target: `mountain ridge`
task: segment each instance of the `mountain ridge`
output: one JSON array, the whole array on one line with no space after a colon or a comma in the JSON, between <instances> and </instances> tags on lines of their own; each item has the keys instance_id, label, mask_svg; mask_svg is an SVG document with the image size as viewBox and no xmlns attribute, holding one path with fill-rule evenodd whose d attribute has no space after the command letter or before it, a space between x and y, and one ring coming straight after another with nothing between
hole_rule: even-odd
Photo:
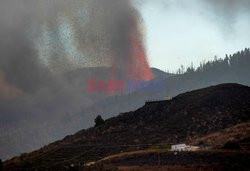
<instances>
[{"instance_id":1,"label":"mountain ridge","mask_svg":"<svg viewBox=\"0 0 250 171\"><path fill-rule=\"evenodd\" d=\"M72 163L86 162L99 159L108 155L123 151L129 151L139 147L133 146L125 146L128 145L151 144L164 143L176 143L185 142L189 137L198 136L203 136L250 120L250 88L239 84L222 84L181 94L175 97L170 100L146 102L144 106L134 111L123 113L115 117L105 120L103 125L92 127L86 130L82 130L73 135L69 135L62 139L31 153L14 158L5 162L6 167L36 168L36 169L47 168L58 168L69 165ZM138 148L146 148L142 146Z\"/></svg>"}]
</instances>

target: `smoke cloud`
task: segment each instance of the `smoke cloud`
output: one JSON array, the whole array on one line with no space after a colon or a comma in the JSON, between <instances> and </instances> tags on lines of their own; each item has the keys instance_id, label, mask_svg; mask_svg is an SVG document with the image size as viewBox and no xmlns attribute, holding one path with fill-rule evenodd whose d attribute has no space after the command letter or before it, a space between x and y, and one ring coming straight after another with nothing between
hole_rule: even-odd
<instances>
[{"instance_id":1,"label":"smoke cloud","mask_svg":"<svg viewBox=\"0 0 250 171\"><path fill-rule=\"evenodd\" d=\"M148 65L144 48L142 34L140 28L141 19L135 8L132 6L130 1L116 0L75 0L74 1L60 0L47 1L41 0L36 1L26 0L10 0L8 1L1 1L0 14L1 29L0 32L1 37L0 46L0 68L7 82L15 87L19 90L30 95L35 94L40 91L46 89L52 89L62 83L61 87L67 87L66 84L57 74L69 71L80 67L99 66L107 66L111 67L111 78L131 78L143 80L149 80L153 77Z\"/></svg>"},{"instance_id":2,"label":"smoke cloud","mask_svg":"<svg viewBox=\"0 0 250 171\"><path fill-rule=\"evenodd\" d=\"M206 0L204 1L216 8L220 11L222 11L226 14L242 12L244 10L248 10L250 6L250 2L247 0Z\"/></svg>"},{"instance_id":3,"label":"smoke cloud","mask_svg":"<svg viewBox=\"0 0 250 171\"><path fill-rule=\"evenodd\" d=\"M213 19L221 26L222 26L223 30L228 33L228 31L233 33L235 28L234 28L238 21L241 21L241 18L249 17L250 5L250 1L246 0L204 0L204 4L203 2L204 7L208 7L209 11L209 13L213 15Z\"/></svg>"},{"instance_id":4,"label":"smoke cloud","mask_svg":"<svg viewBox=\"0 0 250 171\"><path fill-rule=\"evenodd\" d=\"M79 112L83 108L106 96L105 94L100 94L96 95L85 93L84 84L88 76L101 78L100 73L89 73L88 69L84 70L82 74L75 74L73 71L80 68L89 67L104 66L110 68L108 79L126 79L131 78L139 80L151 80L153 76L149 68L143 43L142 20L139 14L129 0L75 0L71 1L67 0L4 0L0 2L0 21L1 25L0 30L0 92L0 145L5 148L0 149L0 155L4 157L14 154L22 149L31 149L42 142L37 142L27 147L21 148L22 145L27 144L32 133L31 131L36 132L37 140L42 139L45 144L55 138L61 137L53 134L59 130L63 130L66 126L61 124L69 121L67 121L72 113ZM17 130L19 131L18 136L13 137ZM8 139L14 140L8 144ZM13 149L13 153L7 149Z\"/></svg>"},{"instance_id":5,"label":"smoke cloud","mask_svg":"<svg viewBox=\"0 0 250 171\"><path fill-rule=\"evenodd\" d=\"M22 92L19 90L15 87L6 82L5 77L2 71L0 71L0 98L6 99L10 99L14 98L20 94Z\"/></svg>"}]
</instances>

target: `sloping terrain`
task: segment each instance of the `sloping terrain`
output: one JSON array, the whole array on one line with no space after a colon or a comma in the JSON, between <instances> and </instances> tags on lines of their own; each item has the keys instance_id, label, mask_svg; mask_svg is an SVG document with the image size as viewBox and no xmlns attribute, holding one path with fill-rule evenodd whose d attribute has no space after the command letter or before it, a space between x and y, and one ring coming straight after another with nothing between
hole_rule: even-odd
<instances>
[{"instance_id":1,"label":"sloping terrain","mask_svg":"<svg viewBox=\"0 0 250 171\"><path fill-rule=\"evenodd\" d=\"M225 144L230 143L228 142L236 143L243 149L246 147L250 147L250 122L244 122L228 128L214 132L210 134L206 135L202 137L194 138L196 137L190 137L190 138L187 142L191 144L198 145L207 146L215 148L223 148Z\"/></svg>"},{"instance_id":2,"label":"sloping terrain","mask_svg":"<svg viewBox=\"0 0 250 171\"><path fill-rule=\"evenodd\" d=\"M43 169L48 168L52 169L65 168L72 164L82 166L84 163L97 160L106 156L124 151L128 151L138 149L142 149L149 144L166 143L170 144L184 142L191 137L200 137L250 120L250 87L234 84L223 84L181 94L170 100L162 101L148 102L142 107L135 111L121 114L118 116L106 120L104 124L99 126L80 131L74 135L67 136L62 140L51 144L31 153L22 155L4 163L5 168L22 168Z\"/></svg>"},{"instance_id":3,"label":"sloping terrain","mask_svg":"<svg viewBox=\"0 0 250 171\"><path fill-rule=\"evenodd\" d=\"M236 171L249 170L250 153L241 151L231 151L213 150L207 151L185 152L175 152L160 150L151 151L146 149L145 151L141 151L122 154L119 156L112 156L107 160L98 161L90 166L84 168L85 170L90 171L116 170L123 171L177 171L175 170L182 171L211 171L225 171L223 170L232 171Z\"/></svg>"}]
</instances>

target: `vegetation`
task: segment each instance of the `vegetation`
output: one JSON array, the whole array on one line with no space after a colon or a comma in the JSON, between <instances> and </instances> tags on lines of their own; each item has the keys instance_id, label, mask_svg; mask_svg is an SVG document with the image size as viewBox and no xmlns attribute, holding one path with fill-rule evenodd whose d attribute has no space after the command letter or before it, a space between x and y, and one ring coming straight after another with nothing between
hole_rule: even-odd
<instances>
[{"instance_id":1,"label":"vegetation","mask_svg":"<svg viewBox=\"0 0 250 171\"><path fill-rule=\"evenodd\" d=\"M101 125L104 124L104 121L101 115L98 115L95 119L95 125L96 127Z\"/></svg>"},{"instance_id":2,"label":"vegetation","mask_svg":"<svg viewBox=\"0 0 250 171\"><path fill-rule=\"evenodd\" d=\"M250 62L250 48L245 48L245 49L236 53L232 55L226 55L224 59L220 58L219 59L216 55L214 58L214 60L206 62L204 61L200 63L200 66L195 69L195 68L192 62L191 65L192 66L187 67L186 71L185 68L182 64L181 66L176 72L176 74L182 74L199 73L210 72L211 74L215 74L219 71L224 72L231 72L229 73L236 72L240 72L238 73L244 72L245 69L249 68Z\"/></svg>"}]
</instances>

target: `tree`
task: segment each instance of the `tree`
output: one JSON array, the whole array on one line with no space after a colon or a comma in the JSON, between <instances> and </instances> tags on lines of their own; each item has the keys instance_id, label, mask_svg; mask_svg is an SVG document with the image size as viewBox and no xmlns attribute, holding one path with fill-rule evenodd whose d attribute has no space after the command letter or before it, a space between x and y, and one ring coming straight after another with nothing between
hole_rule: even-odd
<instances>
[{"instance_id":1,"label":"tree","mask_svg":"<svg viewBox=\"0 0 250 171\"><path fill-rule=\"evenodd\" d=\"M95 126L99 126L103 124L104 122L103 118L99 115L95 118Z\"/></svg>"},{"instance_id":2,"label":"tree","mask_svg":"<svg viewBox=\"0 0 250 171\"><path fill-rule=\"evenodd\" d=\"M182 64L180 70L181 68L181 74L184 74L185 70L184 66Z\"/></svg>"},{"instance_id":3,"label":"tree","mask_svg":"<svg viewBox=\"0 0 250 171\"><path fill-rule=\"evenodd\" d=\"M1 158L0 160L0 171L4 170L3 169L3 164Z\"/></svg>"}]
</instances>

